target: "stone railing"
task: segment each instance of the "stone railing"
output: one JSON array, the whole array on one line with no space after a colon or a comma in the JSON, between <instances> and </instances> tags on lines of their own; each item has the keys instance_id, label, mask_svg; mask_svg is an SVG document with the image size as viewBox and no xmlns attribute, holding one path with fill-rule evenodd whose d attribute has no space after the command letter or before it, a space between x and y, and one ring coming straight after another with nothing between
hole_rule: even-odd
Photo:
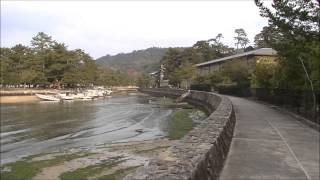
<instances>
[{"instance_id":1,"label":"stone railing","mask_svg":"<svg viewBox=\"0 0 320 180\"><path fill-rule=\"evenodd\" d=\"M228 98L213 93L197 91L191 91L191 94L186 97L186 101L199 105L206 109L211 114L186 135L161 155L161 158L150 161L148 165L138 168L136 172L125 177L126 180L187 180L218 179L221 170L228 153L232 138L235 124L235 118L232 103ZM173 89L141 89L141 92L147 93L156 96L165 96L175 98L180 96L186 91Z\"/></svg>"}]
</instances>

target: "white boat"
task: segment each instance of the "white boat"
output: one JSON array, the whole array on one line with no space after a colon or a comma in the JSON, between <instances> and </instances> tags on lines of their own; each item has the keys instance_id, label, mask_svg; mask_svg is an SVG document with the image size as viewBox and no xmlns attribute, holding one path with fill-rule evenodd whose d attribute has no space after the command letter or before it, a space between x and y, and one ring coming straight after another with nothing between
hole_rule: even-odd
<instances>
[{"instance_id":1,"label":"white boat","mask_svg":"<svg viewBox=\"0 0 320 180\"><path fill-rule=\"evenodd\" d=\"M106 90L105 93L108 97L112 92L112 90Z\"/></svg>"},{"instance_id":2,"label":"white boat","mask_svg":"<svg viewBox=\"0 0 320 180\"><path fill-rule=\"evenodd\" d=\"M98 91L96 90L86 90L84 93L84 95L92 98L99 97Z\"/></svg>"},{"instance_id":3,"label":"white boat","mask_svg":"<svg viewBox=\"0 0 320 180\"><path fill-rule=\"evenodd\" d=\"M78 93L74 95L73 94L74 99L90 100L94 97L91 96L86 95L88 94L82 93Z\"/></svg>"},{"instance_id":4,"label":"white boat","mask_svg":"<svg viewBox=\"0 0 320 180\"><path fill-rule=\"evenodd\" d=\"M36 96L42 100L49 101L60 101L60 98L58 96L54 95L47 95L39 94L35 94Z\"/></svg>"},{"instance_id":5,"label":"white boat","mask_svg":"<svg viewBox=\"0 0 320 180\"><path fill-rule=\"evenodd\" d=\"M105 92L100 90L98 90L97 89L96 94L98 97L102 97L105 96Z\"/></svg>"},{"instance_id":6,"label":"white boat","mask_svg":"<svg viewBox=\"0 0 320 180\"><path fill-rule=\"evenodd\" d=\"M74 96L69 93L64 93L66 94L62 93L57 94L59 95L62 100L73 100L76 98Z\"/></svg>"},{"instance_id":7,"label":"white boat","mask_svg":"<svg viewBox=\"0 0 320 180\"><path fill-rule=\"evenodd\" d=\"M94 98L92 96L84 95L85 96L81 97L81 99L86 100L92 100Z\"/></svg>"},{"instance_id":8,"label":"white boat","mask_svg":"<svg viewBox=\"0 0 320 180\"><path fill-rule=\"evenodd\" d=\"M93 98L100 97L102 97L110 95L112 91L110 90L103 90L99 89L97 90L93 89L93 91L91 88L90 90L86 90L84 93L85 95L90 96Z\"/></svg>"},{"instance_id":9,"label":"white boat","mask_svg":"<svg viewBox=\"0 0 320 180\"><path fill-rule=\"evenodd\" d=\"M97 86L93 88L94 89L88 90L87 91L92 93L96 96L94 97L100 97L109 96L112 92L110 88L107 89L102 86Z\"/></svg>"},{"instance_id":10,"label":"white boat","mask_svg":"<svg viewBox=\"0 0 320 180\"><path fill-rule=\"evenodd\" d=\"M78 93L73 95L74 99L83 99L81 98L85 95L82 93Z\"/></svg>"}]
</instances>

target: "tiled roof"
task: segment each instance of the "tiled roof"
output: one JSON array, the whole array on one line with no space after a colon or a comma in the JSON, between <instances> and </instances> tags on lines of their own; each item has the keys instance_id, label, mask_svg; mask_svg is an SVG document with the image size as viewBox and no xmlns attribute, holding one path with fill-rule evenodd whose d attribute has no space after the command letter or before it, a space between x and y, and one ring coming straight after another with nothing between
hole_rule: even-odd
<instances>
[{"instance_id":1,"label":"tiled roof","mask_svg":"<svg viewBox=\"0 0 320 180\"><path fill-rule=\"evenodd\" d=\"M198 67L207 65L212 64L219 62L224 61L231 59L237 58L250 55L258 55L275 56L277 53L277 51L276 51L271 48L262 48L260 49L254 50L238 54L229 56L222 58L216 59L201 63L195 65Z\"/></svg>"}]
</instances>

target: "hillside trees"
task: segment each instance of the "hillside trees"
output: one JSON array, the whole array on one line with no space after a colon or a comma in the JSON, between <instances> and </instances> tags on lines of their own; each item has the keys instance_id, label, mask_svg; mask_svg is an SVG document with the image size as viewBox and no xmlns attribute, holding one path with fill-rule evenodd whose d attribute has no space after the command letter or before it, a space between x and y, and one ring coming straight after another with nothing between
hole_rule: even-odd
<instances>
[{"instance_id":1,"label":"hillside trees","mask_svg":"<svg viewBox=\"0 0 320 180\"><path fill-rule=\"evenodd\" d=\"M0 84L7 84L8 80L10 79L9 76L9 60L10 62L9 58L10 48L1 48L0 51L0 64L1 62L0 71Z\"/></svg>"},{"instance_id":2,"label":"hillside trees","mask_svg":"<svg viewBox=\"0 0 320 180\"><path fill-rule=\"evenodd\" d=\"M167 52L168 48L161 48L154 47L143 50L139 50L133 51L129 53L120 53L116 55L110 56L112 55L108 55L98 58L96 61L97 64L105 67L119 70L123 72L128 72L128 73L132 72L132 74L143 72L144 73L149 73L155 71L159 68L159 63L161 59L164 55ZM181 50L184 48L176 48Z\"/></svg>"},{"instance_id":3,"label":"hillside trees","mask_svg":"<svg viewBox=\"0 0 320 180\"><path fill-rule=\"evenodd\" d=\"M148 88L154 84L152 83L154 83L152 78L148 75L143 73L137 76L137 86L139 86L141 88Z\"/></svg>"},{"instance_id":4,"label":"hillside trees","mask_svg":"<svg viewBox=\"0 0 320 180\"><path fill-rule=\"evenodd\" d=\"M197 41L193 46L193 50L194 48L200 57L202 63L203 62L208 61L210 60L214 58L215 58L214 50L213 52L211 49L211 45L210 47L209 41L201 40L202 41Z\"/></svg>"},{"instance_id":5,"label":"hillside trees","mask_svg":"<svg viewBox=\"0 0 320 180\"><path fill-rule=\"evenodd\" d=\"M320 44L319 27L319 11L320 13L319 5L314 1L289 0L281 1L274 1L272 6L275 10L274 12L263 5L262 1L258 0L255 0L256 4L260 9L261 15L268 18L269 22L269 27L273 27L273 29L279 32L278 41L272 42L271 47L278 51L278 54L281 59L280 63L282 72L279 77L280 83L283 88L299 89L304 88L311 89L311 84L306 81L306 74L300 60L301 59L306 68L307 72L310 76L312 82L317 90L320 88L319 75Z\"/></svg>"},{"instance_id":6,"label":"hillside trees","mask_svg":"<svg viewBox=\"0 0 320 180\"><path fill-rule=\"evenodd\" d=\"M206 89L216 90L221 91L221 93L229 89L230 90L244 91L248 89L250 86L251 74L248 68L248 67L247 63L238 59L238 60L229 61L222 64L219 71L214 71L213 73L209 73L205 75L196 77L194 81L194 85L195 87L199 87L202 91L201 87L204 87ZM241 92L237 92L237 94L241 94Z\"/></svg>"},{"instance_id":7,"label":"hillside trees","mask_svg":"<svg viewBox=\"0 0 320 180\"><path fill-rule=\"evenodd\" d=\"M166 69L165 70L165 78L169 79L170 84L180 87L181 84L184 79L187 84L190 84L190 82L195 75L195 67L193 67L193 65L200 62L200 56L195 49L192 48L188 48L183 51L181 51L177 49L170 48L161 61L161 65L162 63Z\"/></svg>"},{"instance_id":8,"label":"hillside trees","mask_svg":"<svg viewBox=\"0 0 320 180\"><path fill-rule=\"evenodd\" d=\"M239 29L235 29L234 33L235 32L237 35L237 36L233 38L236 40L235 46L236 44L236 49L238 52L239 46L239 45L244 49L245 49L247 44L249 44L250 41L249 40L247 37L247 35L244 29L240 28Z\"/></svg>"},{"instance_id":9,"label":"hillside trees","mask_svg":"<svg viewBox=\"0 0 320 180\"><path fill-rule=\"evenodd\" d=\"M196 68L193 64L188 61L187 61L183 63L179 69L178 72L182 78L183 80L182 82L185 89L188 89L190 86L192 82L196 75Z\"/></svg>"},{"instance_id":10,"label":"hillside trees","mask_svg":"<svg viewBox=\"0 0 320 180\"><path fill-rule=\"evenodd\" d=\"M261 16L268 18L269 26L277 30L280 34L278 42L271 43L271 47L278 51L278 54L280 58L279 64L280 68L276 78L280 88L293 89L311 90L313 96L314 112L316 112L316 101L315 90L320 90L320 60L320 34L319 32L320 28L319 13L320 11L319 2L314 1L292 0L274 1L272 5L272 9L266 7L261 0L255 0L256 5L259 7Z\"/></svg>"},{"instance_id":11,"label":"hillside trees","mask_svg":"<svg viewBox=\"0 0 320 180\"><path fill-rule=\"evenodd\" d=\"M34 55L35 53L35 57L33 59L34 62L33 67L34 68L37 75L37 79L36 83L43 84L49 84L48 80L46 76L46 72L45 71L48 65L47 66L48 60L48 56L50 52L51 48L54 43L51 36L48 35L43 32L39 32L36 36L32 38L31 43L31 45Z\"/></svg>"},{"instance_id":12,"label":"hillside trees","mask_svg":"<svg viewBox=\"0 0 320 180\"><path fill-rule=\"evenodd\" d=\"M5 86L8 85L30 85L46 87L51 86L59 88L63 85L67 87L74 87L79 86L86 87L94 84L110 86L115 85L129 84L134 82L124 73L122 73L112 70L107 70L103 68L98 68L95 62L90 55L86 53L81 49L69 50L67 46L63 43L56 42L52 37L40 31L36 36L32 38L31 47L29 47L19 44L11 48L1 48L0 57L1 68L0 75L0 83Z\"/></svg>"},{"instance_id":13,"label":"hillside trees","mask_svg":"<svg viewBox=\"0 0 320 180\"><path fill-rule=\"evenodd\" d=\"M165 55L163 57L160 63L163 64L166 69L165 74L165 78L169 79L169 83L175 86L180 87L183 81L185 87L189 87L191 82L195 78L196 74L196 69L195 64L226 56L233 54L234 52L233 48L228 47L221 42L223 35L219 33L216 37L208 40L197 41L192 47L183 49L183 50L175 48L169 48Z\"/></svg>"},{"instance_id":14,"label":"hillside trees","mask_svg":"<svg viewBox=\"0 0 320 180\"><path fill-rule=\"evenodd\" d=\"M76 49L74 50L69 52L63 55L70 57L65 59L67 60L66 61L62 61L62 64L60 64L61 69L62 67L66 70L62 77L61 81L69 86L76 86L77 84L81 86L88 86L91 84L97 84L96 81L98 77L97 77L99 73L97 67L95 63L89 55L82 50L80 49Z\"/></svg>"},{"instance_id":15,"label":"hillside trees","mask_svg":"<svg viewBox=\"0 0 320 180\"><path fill-rule=\"evenodd\" d=\"M233 61L229 61L223 64L221 72L222 78L222 83L226 85L235 83L234 84L239 88L248 88L250 85L250 75L248 67L246 63L240 60L235 60Z\"/></svg>"},{"instance_id":16,"label":"hillside trees","mask_svg":"<svg viewBox=\"0 0 320 180\"><path fill-rule=\"evenodd\" d=\"M257 48L271 48L273 44L275 44L281 40L281 34L275 27L271 26L265 26L256 36L255 34L254 41L254 46Z\"/></svg>"},{"instance_id":17,"label":"hillside trees","mask_svg":"<svg viewBox=\"0 0 320 180\"><path fill-rule=\"evenodd\" d=\"M21 84L28 84L33 82L35 78L35 72L33 68L32 69L33 62L33 58L34 56L32 51L33 50L28 47L18 44L11 48L1 48L1 83L3 84L7 84L9 83L14 85Z\"/></svg>"},{"instance_id":18,"label":"hillside trees","mask_svg":"<svg viewBox=\"0 0 320 180\"><path fill-rule=\"evenodd\" d=\"M253 73L252 74L251 83L251 87L254 88L276 88L278 87L277 84L275 77L277 72L278 72L279 68L277 63L271 63L264 61L260 61L262 62L257 63Z\"/></svg>"},{"instance_id":19,"label":"hillside trees","mask_svg":"<svg viewBox=\"0 0 320 180\"><path fill-rule=\"evenodd\" d=\"M162 58L160 63L163 64L166 69L166 71L165 78L169 78L170 81L170 77L169 76L181 65L182 61L181 55L181 51L178 49L173 48L169 48L167 52L166 53L163 58Z\"/></svg>"},{"instance_id":20,"label":"hillside trees","mask_svg":"<svg viewBox=\"0 0 320 180\"><path fill-rule=\"evenodd\" d=\"M208 41L211 45L212 50L213 50L215 55L217 58L222 57L223 57L229 54L230 48L229 48L221 42L221 40L223 37L223 36L220 32L216 37L208 40Z\"/></svg>"},{"instance_id":21,"label":"hillside trees","mask_svg":"<svg viewBox=\"0 0 320 180\"><path fill-rule=\"evenodd\" d=\"M191 49L192 49L198 54L200 63L201 62L204 62L218 58L221 58L226 56L231 55L235 53L234 49L229 47L221 42L221 40L223 37L224 36L220 33L214 38L212 38L208 40L204 40L198 41L195 43Z\"/></svg>"},{"instance_id":22,"label":"hillside trees","mask_svg":"<svg viewBox=\"0 0 320 180\"><path fill-rule=\"evenodd\" d=\"M122 72L118 70L114 70L109 68L103 67L98 67L97 74L97 78L96 83L100 85L109 86L117 86L132 85L136 84L136 76L130 76L124 72Z\"/></svg>"}]
</instances>

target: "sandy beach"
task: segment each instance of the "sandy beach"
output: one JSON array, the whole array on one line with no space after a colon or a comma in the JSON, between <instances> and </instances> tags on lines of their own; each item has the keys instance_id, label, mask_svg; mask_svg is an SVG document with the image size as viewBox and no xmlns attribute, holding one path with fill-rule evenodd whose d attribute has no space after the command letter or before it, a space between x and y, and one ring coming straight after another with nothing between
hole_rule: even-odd
<instances>
[{"instance_id":1,"label":"sandy beach","mask_svg":"<svg viewBox=\"0 0 320 180\"><path fill-rule=\"evenodd\" d=\"M30 88L32 89L1 89L0 94L0 103L3 104L25 103L32 103L40 101L40 99L34 95L38 93L41 94L55 94L62 91L58 90L52 89L34 89Z\"/></svg>"},{"instance_id":2,"label":"sandy beach","mask_svg":"<svg viewBox=\"0 0 320 180\"><path fill-rule=\"evenodd\" d=\"M31 95L29 96L0 96L0 103L2 104L6 104L23 103L31 103L39 101L39 98L37 96Z\"/></svg>"}]
</instances>

